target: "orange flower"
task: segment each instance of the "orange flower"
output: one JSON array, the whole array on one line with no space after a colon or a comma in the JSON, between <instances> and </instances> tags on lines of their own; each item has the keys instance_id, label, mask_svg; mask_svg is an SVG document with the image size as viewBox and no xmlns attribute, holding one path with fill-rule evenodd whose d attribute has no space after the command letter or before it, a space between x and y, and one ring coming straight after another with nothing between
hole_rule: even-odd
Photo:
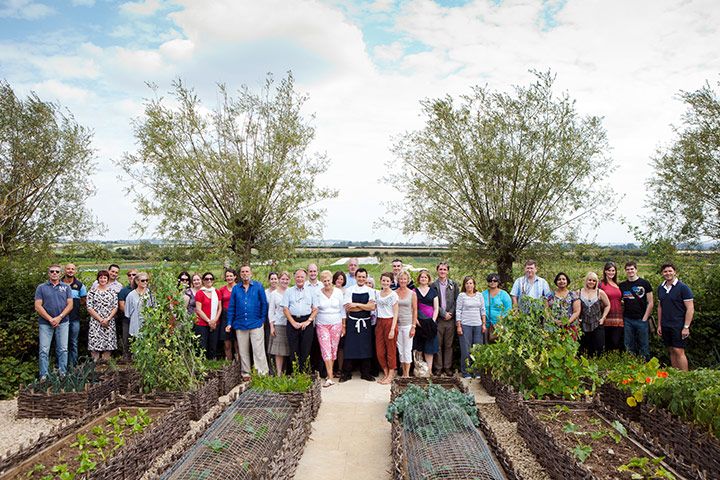
<instances>
[{"instance_id":1,"label":"orange flower","mask_svg":"<svg viewBox=\"0 0 720 480\"><path fill-rule=\"evenodd\" d=\"M657 371L657 375L658 377L667 378L668 376L667 372L661 371Z\"/></svg>"},{"instance_id":2,"label":"orange flower","mask_svg":"<svg viewBox=\"0 0 720 480\"><path fill-rule=\"evenodd\" d=\"M646 383L652 383L652 378L650 377L646 377Z\"/></svg>"}]
</instances>

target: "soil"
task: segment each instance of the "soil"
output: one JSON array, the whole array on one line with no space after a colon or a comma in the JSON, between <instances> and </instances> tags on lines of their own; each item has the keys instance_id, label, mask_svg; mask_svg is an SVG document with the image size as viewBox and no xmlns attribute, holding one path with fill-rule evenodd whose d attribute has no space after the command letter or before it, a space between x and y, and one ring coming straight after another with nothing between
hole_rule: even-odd
<instances>
[{"instance_id":1,"label":"soil","mask_svg":"<svg viewBox=\"0 0 720 480\"><path fill-rule=\"evenodd\" d=\"M52 474L51 470L54 466L66 463L68 472L76 472L80 466L80 461L76 458L82 450L78 447L70 445L78 441L78 434L87 435L88 441L92 441L100 437L91 430L97 426L103 427L103 431L110 443L103 449L107 456L114 445L113 426L105 419L115 417L120 409L115 409L100 415L95 420L78 430L74 435L66 437L58 443L49 448L38 456L33 457L20 466L21 472L14 474L15 480L39 478ZM124 438L126 443L124 448L132 444L137 435L132 432L132 427L125 427L120 436ZM152 408L147 411L147 416L155 420L169 409ZM129 407L121 409L131 416L137 415L138 408ZM46 468L30 474L34 465L42 465ZM91 453L98 453L96 448L88 446L86 450ZM91 459L95 462L103 462L98 454ZM144 428L150 428L151 425Z\"/></svg>"},{"instance_id":2,"label":"soil","mask_svg":"<svg viewBox=\"0 0 720 480\"><path fill-rule=\"evenodd\" d=\"M571 451L581 443L592 448L590 454L582 463L597 479L632 479L631 472L618 472L618 467L627 463L634 457L644 457L653 458L651 454L636 445L626 437L622 437L618 444L609 434L593 439L590 434L605 431L617 433L616 429L603 417L593 410L589 409L562 411L558 411L554 408L533 407L531 410L543 426L547 427L556 444L562 449ZM576 429L576 433L563 430L563 427Z\"/></svg>"}]
</instances>

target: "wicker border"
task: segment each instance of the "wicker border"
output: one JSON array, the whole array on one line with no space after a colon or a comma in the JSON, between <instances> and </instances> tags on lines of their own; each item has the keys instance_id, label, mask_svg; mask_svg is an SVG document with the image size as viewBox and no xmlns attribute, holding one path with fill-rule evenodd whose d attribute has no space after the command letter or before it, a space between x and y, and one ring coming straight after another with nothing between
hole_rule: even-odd
<instances>
[{"instance_id":1,"label":"wicker border","mask_svg":"<svg viewBox=\"0 0 720 480\"><path fill-rule=\"evenodd\" d=\"M130 393L123 397L118 398L120 403L137 406L171 406L179 402L186 401L190 404L190 420L197 421L217 403L218 397L219 385L220 381L218 377L212 377L207 379L199 386L193 390L188 392L183 391L177 392L154 392L146 394L139 392L138 376L130 385L129 388Z\"/></svg>"},{"instance_id":2,"label":"wicker border","mask_svg":"<svg viewBox=\"0 0 720 480\"><path fill-rule=\"evenodd\" d=\"M98 469L88 473L83 478L88 480L93 479L103 480L126 479L134 479L139 478L158 456L185 435L189 428L189 405L186 401L171 406L169 410L147 428L137 441L120 449L116 455L101 465ZM141 407L144 405L133 405L129 402L121 405L116 402L112 402L99 409L88 413L79 419L40 437L37 442L3 459L0 463L0 475L25 462L39 452L60 441L65 441L67 437L104 414L121 406Z\"/></svg>"},{"instance_id":3,"label":"wicker border","mask_svg":"<svg viewBox=\"0 0 720 480\"><path fill-rule=\"evenodd\" d=\"M56 419L81 416L112 400L114 395L120 388L120 377L115 372L98 374L99 381L82 392L38 393L32 392L21 386L17 401L18 410L17 418L52 418Z\"/></svg>"},{"instance_id":4,"label":"wicker border","mask_svg":"<svg viewBox=\"0 0 720 480\"><path fill-rule=\"evenodd\" d=\"M624 391L608 382L602 384L598 390L600 401L606 406L631 421L639 421L641 414L641 410L640 405L645 404L644 400L637 407L632 407L627 404L627 398L633 395L628 387Z\"/></svg>"},{"instance_id":5,"label":"wicker border","mask_svg":"<svg viewBox=\"0 0 720 480\"><path fill-rule=\"evenodd\" d=\"M456 376L447 377L439 376L433 376L429 377L395 377L392 382L391 387L391 393L390 402L394 401L399 396L412 384L421 387L426 387L430 385L437 385L447 389L455 388L466 394L468 393L468 389L460 377Z\"/></svg>"},{"instance_id":6,"label":"wicker border","mask_svg":"<svg viewBox=\"0 0 720 480\"><path fill-rule=\"evenodd\" d=\"M478 409L478 418L480 422L479 427L483 434L488 445L501 466L508 480L520 480L523 478L517 472L510 456L497 439L494 432Z\"/></svg>"}]
</instances>

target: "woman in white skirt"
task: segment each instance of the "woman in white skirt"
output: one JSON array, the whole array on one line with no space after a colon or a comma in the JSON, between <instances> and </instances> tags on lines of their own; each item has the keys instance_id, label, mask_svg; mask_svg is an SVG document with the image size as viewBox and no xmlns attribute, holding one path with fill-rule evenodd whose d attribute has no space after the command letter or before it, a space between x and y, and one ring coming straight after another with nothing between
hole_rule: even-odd
<instances>
[{"instance_id":1,"label":"woman in white skirt","mask_svg":"<svg viewBox=\"0 0 720 480\"><path fill-rule=\"evenodd\" d=\"M398 327L397 346L403 377L409 376L412 359L412 347L413 343L412 338L415 332L415 324L417 321L417 298L415 292L409 289L410 276L407 270L403 270L397 275L397 280L399 287L395 292L398 298L398 319L397 323Z\"/></svg>"},{"instance_id":2,"label":"woman in white skirt","mask_svg":"<svg viewBox=\"0 0 720 480\"><path fill-rule=\"evenodd\" d=\"M280 305L285 292L289 285L290 281L290 274L286 271L279 273L277 287L268 294L268 316L270 328L270 333L268 353L274 356L277 376L283 373L284 360L290 353L286 329L287 321L283 313L283 309Z\"/></svg>"}]
</instances>

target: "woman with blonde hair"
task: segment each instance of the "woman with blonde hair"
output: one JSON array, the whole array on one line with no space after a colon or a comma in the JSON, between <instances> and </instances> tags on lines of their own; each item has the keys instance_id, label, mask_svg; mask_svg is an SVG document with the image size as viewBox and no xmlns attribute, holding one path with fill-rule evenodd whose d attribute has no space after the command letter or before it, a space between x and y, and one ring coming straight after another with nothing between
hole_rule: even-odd
<instances>
[{"instance_id":1,"label":"woman with blonde hair","mask_svg":"<svg viewBox=\"0 0 720 480\"><path fill-rule=\"evenodd\" d=\"M399 286L395 291L398 297L398 324L397 346L403 377L408 377L410 373L410 369L412 361L412 338L415 334L415 324L417 321L417 296L414 290L408 288L411 278L407 270L403 269L398 274L396 279Z\"/></svg>"},{"instance_id":2,"label":"woman with blonde hair","mask_svg":"<svg viewBox=\"0 0 720 480\"><path fill-rule=\"evenodd\" d=\"M327 370L327 379L324 387L334 386L333 364L337 357L339 343L342 331L343 319L345 315L343 292L334 286L332 273L326 269L319 274L323 287L317 290L313 301L319 310L315 320L317 336L322 358Z\"/></svg>"},{"instance_id":3,"label":"woman with blonde hair","mask_svg":"<svg viewBox=\"0 0 720 480\"><path fill-rule=\"evenodd\" d=\"M586 274L584 287L579 291L579 295L581 303L580 322L582 333L580 341L580 351L589 356L595 356L599 355L603 352L605 343L605 335L603 325L611 307L610 300L604 291L599 288L597 275L593 272Z\"/></svg>"},{"instance_id":4,"label":"woman with blonde hair","mask_svg":"<svg viewBox=\"0 0 720 480\"><path fill-rule=\"evenodd\" d=\"M284 367L284 360L290 353L287 335L287 320L280 305L284 294L288 287L290 282L290 274L286 271L282 271L279 275L276 274L278 280L275 288L271 290L267 297L268 303L268 314L270 335L268 345L268 354L274 357L276 375L281 375Z\"/></svg>"},{"instance_id":5,"label":"woman with blonde hair","mask_svg":"<svg viewBox=\"0 0 720 480\"><path fill-rule=\"evenodd\" d=\"M427 367L427 375L431 375L434 355L439 352L439 343L437 333L437 318L439 314L439 300L437 290L429 286L432 280L429 270L423 269L418 274L415 292L417 296L417 317L415 322L416 328L416 335L414 338L413 347L418 353L422 351ZM416 370L424 366L421 358L416 355Z\"/></svg>"}]
</instances>

